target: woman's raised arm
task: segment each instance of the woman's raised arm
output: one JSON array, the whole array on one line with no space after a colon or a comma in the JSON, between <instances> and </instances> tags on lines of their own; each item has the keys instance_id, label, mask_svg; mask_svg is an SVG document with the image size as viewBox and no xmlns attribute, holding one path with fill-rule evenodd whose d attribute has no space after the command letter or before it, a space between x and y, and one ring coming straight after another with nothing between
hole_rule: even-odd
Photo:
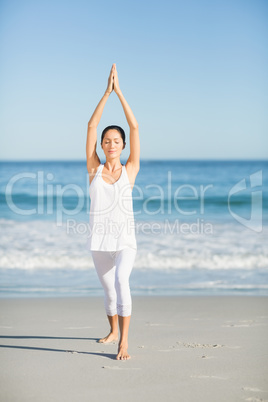
<instances>
[{"instance_id":1,"label":"woman's raised arm","mask_svg":"<svg viewBox=\"0 0 268 402\"><path fill-rule=\"evenodd\" d=\"M113 79L114 65L111 70L109 75L107 88L103 96L97 106L88 123L87 138L86 146L87 168L88 172L91 173L99 166L100 160L98 156L96 151L97 143L97 127L99 123L106 103L110 95L113 90Z\"/></svg>"},{"instance_id":2,"label":"woman's raised arm","mask_svg":"<svg viewBox=\"0 0 268 402\"><path fill-rule=\"evenodd\" d=\"M123 95L120 89L119 85L118 76L115 64L114 65L114 75L113 73L114 79L113 88L119 99L121 103L128 123L130 130L130 155L126 164L130 165L133 172L133 175L137 174L140 168L140 149L139 130L138 123L131 109Z\"/></svg>"}]
</instances>

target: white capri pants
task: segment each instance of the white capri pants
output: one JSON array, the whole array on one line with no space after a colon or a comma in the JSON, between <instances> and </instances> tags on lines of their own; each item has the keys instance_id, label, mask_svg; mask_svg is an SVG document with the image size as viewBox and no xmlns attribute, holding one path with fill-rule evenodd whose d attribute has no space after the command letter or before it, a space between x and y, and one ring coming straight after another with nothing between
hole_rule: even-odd
<instances>
[{"instance_id":1,"label":"white capri pants","mask_svg":"<svg viewBox=\"0 0 268 402\"><path fill-rule=\"evenodd\" d=\"M121 316L130 316L132 309L132 302L129 284L129 279L134 263L137 251L136 249L130 248L126 248L118 251L103 251L91 250L93 261L100 281L104 290L104 304L107 316L113 316L117 314Z\"/></svg>"}]
</instances>

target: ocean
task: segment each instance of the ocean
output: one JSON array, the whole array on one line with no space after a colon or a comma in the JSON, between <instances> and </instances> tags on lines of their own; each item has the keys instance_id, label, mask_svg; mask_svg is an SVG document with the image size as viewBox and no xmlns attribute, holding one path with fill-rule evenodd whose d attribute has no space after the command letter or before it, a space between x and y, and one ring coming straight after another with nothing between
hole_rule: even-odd
<instances>
[{"instance_id":1,"label":"ocean","mask_svg":"<svg viewBox=\"0 0 268 402\"><path fill-rule=\"evenodd\" d=\"M142 160L133 191L133 205L136 235L138 249L135 264L130 277L131 295L268 295L268 161L154 160ZM0 228L0 297L32 297L89 296L104 295L95 270L91 255L86 246L89 227L89 179L85 161L43 161L15 162L0 162Z\"/></svg>"}]
</instances>

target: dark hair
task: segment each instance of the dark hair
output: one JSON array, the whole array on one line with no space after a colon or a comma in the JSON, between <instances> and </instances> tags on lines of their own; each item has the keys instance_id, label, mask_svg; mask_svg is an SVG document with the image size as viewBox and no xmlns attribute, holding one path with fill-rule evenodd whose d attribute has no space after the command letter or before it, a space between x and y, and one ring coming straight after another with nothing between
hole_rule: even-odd
<instances>
[{"instance_id":1,"label":"dark hair","mask_svg":"<svg viewBox=\"0 0 268 402\"><path fill-rule=\"evenodd\" d=\"M125 133L123 129L119 126L115 125L110 125L112 126L107 126L103 131L101 137L101 144L102 144L104 137L107 131L112 130L117 130L120 134L124 144L125 144Z\"/></svg>"}]
</instances>

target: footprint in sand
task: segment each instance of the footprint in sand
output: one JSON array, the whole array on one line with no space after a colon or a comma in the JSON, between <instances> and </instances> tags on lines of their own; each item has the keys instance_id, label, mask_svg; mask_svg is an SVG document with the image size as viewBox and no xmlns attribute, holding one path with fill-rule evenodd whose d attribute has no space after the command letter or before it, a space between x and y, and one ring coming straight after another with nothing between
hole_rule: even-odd
<instances>
[{"instance_id":1,"label":"footprint in sand","mask_svg":"<svg viewBox=\"0 0 268 402\"><path fill-rule=\"evenodd\" d=\"M235 322L228 321L221 327L248 327L256 326L260 326L264 325L253 320L239 320L239 321L235 323Z\"/></svg>"},{"instance_id":2,"label":"footprint in sand","mask_svg":"<svg viewBox=\"0 0 268 402\"><path fill-rule=\"evenodd\" d=\"M218 348L223 347L226 345L214 344L208 344L192 343L176 342L178 346L172 346L168 348L170 349L159 350L157 351L164 352L169 352L180 351L185 350L179 346L183 346L185 348ZM203 357L202 355L202 358L213 358L212 356L210 357L205 356Z\"/></svg>"},{"instance_id":3,"label":"footprint in sand","mask_svg":"<svg viewBox=\"0 0 268 402\"><path fill-rule=\"evenodd\" d=\"M210 356L202 355L203 360L204 359L208 359L215 358L214 356Z\"/></svg>"},{"instance_id":4,"label":"footprint in sand","mask_svg":"<svg viewBox=\"0 0 268 402\"><path fill-rule=\"evenodd\" d=\"M178 345L183 346L187 348L218 348L223 347L226 345L216 344L206 344L196 343L192 343L176 342Z\"/></svg>"}]
</instances>

